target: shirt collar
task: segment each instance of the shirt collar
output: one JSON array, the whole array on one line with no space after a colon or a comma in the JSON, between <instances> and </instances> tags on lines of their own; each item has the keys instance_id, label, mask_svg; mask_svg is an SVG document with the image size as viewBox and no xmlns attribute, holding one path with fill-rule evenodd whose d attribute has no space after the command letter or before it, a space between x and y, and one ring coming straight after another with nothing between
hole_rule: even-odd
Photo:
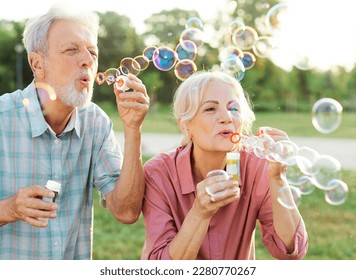
<instances>
[{"instance_id":1,"label":"shirt collar","mask_svg":"<svg viewBox=\"0 0 356 280\"><path fill-rule=\"evenodd\" d=\"M41 135L48 129L51 131L53 131L45 120L37 93L34 82L33 80L31 84L30 84L24 89L22 99L28 114L31 127L31 134L33 138ZM71 131L73 128L75 131L77 136L80 137L80 120L78 114L78 108L75 109L65 129L62 134Z\"/></svg>"},{"instance_id":2,"label":"shirt collar","mask_svg":"<svg viewBox=\"0 0 356 280\"><path fill-rule=\"evenodd\" d=\"M182 193L183 194L189 194L187 193L195 192L195 186L192 173L192 169L190 157L192 148L192 144L188 144L187 146L180 148L182 149L180 153L178 154L177 159L177 171L181 187Z\"/></svg>"}]
</instances>

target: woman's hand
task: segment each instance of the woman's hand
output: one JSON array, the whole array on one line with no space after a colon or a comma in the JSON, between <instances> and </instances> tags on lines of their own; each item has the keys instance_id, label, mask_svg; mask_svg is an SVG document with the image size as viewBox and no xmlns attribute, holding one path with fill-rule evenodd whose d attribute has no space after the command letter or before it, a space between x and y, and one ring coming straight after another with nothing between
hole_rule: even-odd
<instances>
[{"instance_id":1,"label":"woman's hand","mask_svg":"<svg viewBox=\"0 0 356 280\"><path fill-rule=\"evenodd\" d=\"M203 218L209 218L213 216L220 208L236 200L240 197L240 189L237 182L230 179L227 180L224 175L216 175L218 176L209 177L197 184L197 196L193 205Z\"/></svg>"}]
</instances>

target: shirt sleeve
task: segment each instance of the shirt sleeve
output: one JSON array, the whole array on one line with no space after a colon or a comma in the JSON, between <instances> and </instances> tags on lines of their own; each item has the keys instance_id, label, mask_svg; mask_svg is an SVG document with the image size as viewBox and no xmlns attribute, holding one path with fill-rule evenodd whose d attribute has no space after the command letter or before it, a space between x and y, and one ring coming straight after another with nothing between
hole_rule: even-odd
<instances>
[{"instance_id":1,"label":"shirt sleeve","mask_svg":"<svg viewBox=\"0 0 356 280\"><path fill-rule=\"evenodd\" d=\"M101 196L101 202L104 207L105 205L105 200L103 200L107 194L113 190L121 171L122 160L123 156L118 142L116 139L112 126L111 120L105 115L98 115L98 120L95 125L96 127L94 136L95 140L94 151L92 160L94 161L94 175L93 179L95 188L100 192Z\"/></svg>"},{"instance_id":2,"label":"shirt sleeve","mask_svg":"<svg viewBox=\"0 0 356 280\"><path fill-rule=\"evenodd\" d=\"M169 195L170 197L169 191L173 189L170 182L166 169L161 165L149 165L145 164L145 170L146 188L143 206L143 215L146 231L146 239L142 254L141 259L158 260L170 260L171 258L169 254L169 246L170 242L178 232L177 228L175 224L173 214L170 208Z\"/></svg>"},{"instance_id":3,"label":"shirt sleeve","mask_svg":"<svg viewBox=\"0 0 356 280\"><path fill-rule=\"evenodd\" d=\"M294 250L292 253L288 253L288 251L283 241L279 237L275 231L273 223L272 212L272 204L270 194L268 190L267 191L258 215L262 238L264 244L274 258L279 259L288 260L295 260L302 259L306 255L308 248L308 237L303 219L301 218L294 235ZM263 167L263 174L259 177L258 184L266 184L265 188L269 190L267 173L267 169Z\"/></svg>"}]
</instances>

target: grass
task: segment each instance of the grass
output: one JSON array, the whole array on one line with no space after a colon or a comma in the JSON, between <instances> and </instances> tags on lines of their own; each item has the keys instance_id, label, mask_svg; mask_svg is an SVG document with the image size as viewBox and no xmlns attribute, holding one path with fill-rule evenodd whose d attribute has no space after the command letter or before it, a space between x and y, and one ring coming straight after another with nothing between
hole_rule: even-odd
<instances>
[{"instance_id":1,"label":"grass","mask_svg":"<svg viewBox=\"0 0 356 280\"><path fill-rule=\"evenodd\" d=\"M338 206L331 206L324 201L324 191L316 189L309 195L303 196L299 209L305 222L309 236L309 249L305 260L356 260L356 229L355 225L356 217L356 171L342 170L342 180L348 184L349 194L345 203ZM145 236L145 231L142 216L134 225L124 225L117 222L108 211L100 206L98 195L95 193L94 214L94 232L93 259L110 260L132 260L139 259ZM272 113L257 113L255 127L269 125L287 131L289 135L294 136L349 138L356 138L356 113L343 113L343 120L339 128L333 133L326 135L318 133L311 124L310 114L304 113L292 113L274 112ZM147 115L143 128L143 132L179 133L172 115L170 107L158 107ZM257 224L256 237L256 258L262 260L273 259L262 244ZM121 123L114 106L110 104L99 104L106 111L114 122L114 129L118 131L122 130ZM149 158L144 157L144 162Z\"/></svg>"},{"instance_id":2,"label":"grass","mask_svg":"<svg viewBox=\"0 0 356 280\"><path fill-rule=\"evenodd\" d=\"M323 196L323 191L316 189L309 195L303 197L299 209L306 225L309 237L309 249L305 260L356 260L356 229L355 225L356 215L356 172L347 171L343 171L342 176L343 180L348 182L349 190L348 198L344 204L337 206L332 206L326 203ZM95 198L93 259L110 260L134 260L140 259L141 250L144 242L145 233L142 216L135 224L129 225L124 225L116 222L109 212L100 206L97 193ZM259 230L256 230L256 258L260 260L269 260L273 259L262 243Z\"/></svg>"}]
</instances>

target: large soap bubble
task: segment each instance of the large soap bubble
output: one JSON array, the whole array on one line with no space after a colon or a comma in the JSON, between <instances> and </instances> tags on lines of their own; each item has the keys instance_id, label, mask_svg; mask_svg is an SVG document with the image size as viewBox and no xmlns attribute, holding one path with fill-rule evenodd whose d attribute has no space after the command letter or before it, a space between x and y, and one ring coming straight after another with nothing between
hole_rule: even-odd
<instances>
[{"instance_id":1,"label":"large soap bubble","mask_svg":"<svg viewBox=\"0 0 356 280\"><path fill-rule=\"evenodd\" d=\"M322 98L315 103L312 108L312 123L316 130L322 133L327 134L332 132L336 130L339 126L341 122L343 108L339 102L331 98Z\"/></svg>"}]
</instances>

